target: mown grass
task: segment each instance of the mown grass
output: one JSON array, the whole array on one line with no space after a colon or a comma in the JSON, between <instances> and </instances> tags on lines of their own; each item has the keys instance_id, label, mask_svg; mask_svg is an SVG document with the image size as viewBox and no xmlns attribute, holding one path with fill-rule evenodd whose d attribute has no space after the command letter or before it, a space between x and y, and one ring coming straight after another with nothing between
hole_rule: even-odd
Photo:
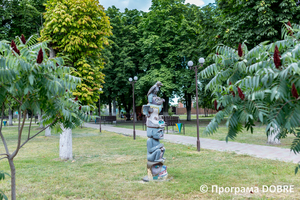
<instances>
[{"instance_id":1,"label":"mown grass","mask_svg":"<svg viewBox=\"0 0 300 200\"><path fill-rule=\"evenodd\" d=\"M59 149L59 135L54 135L50 137L39 136L22 148L15 160L17 175L17 199L234 199L264 199L268 198L281 199L300 199L300 181L298 175L294 175L295 164L256 158L232 153L220 152L202 149L200 153L195 151L193 147L177 144L165 143L166 151L165 155L169 176L172 180L165 182L156 182L144 183L140 180L146 173L146 139L138 137L135 141L131 137L109 132L98 133L98 129L83 128L73 129L73 147L74 159L70 161L62 161L58 159ZM212 184L221 187L262 187L262 185L294 185L294 193L254 193L236 194L228 193L218 194L211 191ZM17 128L11 127L2 129L11 150L17 142L15 138ZM0 181L0 187L9 197L10 189L10 180ZM9 167L6 160L0 160L0 169L9 172ZM204 184L209 187L209 191L203 194L199 191L199 187ZM0 153L5 150L0 142Z\"/></svg>"},{"instance_id":2,"label":"mown grass","mask_svg":"<svg viewBox=\"0 0 300 200\"><path fill-rule=\"evenodd\" d=\"M270 146L275 146L283 148L290 148L291 144L295 137L291 134L286 137L281 139L281 145L273 145L267 144L267 136L265 132L265 126L256 125L252 134L250 130L247 131L246 129L241 133L239 133L237 137L232 141L229 137L229 141L251 144L263 145ZM227 136L228 130L224 124L219 127L216 133L207 135L203 133L206 127L210 121L209 119L201 119L200 121L199 134L200 138L207 138L221 141L225 141ZM196 137L197 133L196 120L190 121L184 121L180 121L185 124L185 135L190 136ZM116 127L127 128L133 129L132 123L127 122L125 123L118 123ZM176 127L168 127L168 133L171 134L183 134L183 130L179 133ZM143 127L141 123L136 123L136 130L143 130ZM166 127L164 132L167 133Z\"/></svg>"}]
</instances>

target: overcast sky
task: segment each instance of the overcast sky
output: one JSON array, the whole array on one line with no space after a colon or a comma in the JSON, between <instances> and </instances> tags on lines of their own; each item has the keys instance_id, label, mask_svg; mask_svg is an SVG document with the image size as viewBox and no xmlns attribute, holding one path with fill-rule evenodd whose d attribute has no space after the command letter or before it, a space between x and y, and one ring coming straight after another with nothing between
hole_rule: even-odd
<instances>
[{"instance_id":1,"label":"overcast sky","mask_svg":"<svg viewBox=\"0 0 300 200\"><path fill-rule=\"evenodd\" d=\"M135 9L145 11L147 12L149 8L151 5L151 0L99 0L100 4L104 6L105 9L114 5L118 8L123 12L125 8L131 9ZM214 0L186 0L185 3L187 3L194 4L198 6L202 6L206 5L210 3L214 3L216 1Z\"/></svg>"}]
</instances>

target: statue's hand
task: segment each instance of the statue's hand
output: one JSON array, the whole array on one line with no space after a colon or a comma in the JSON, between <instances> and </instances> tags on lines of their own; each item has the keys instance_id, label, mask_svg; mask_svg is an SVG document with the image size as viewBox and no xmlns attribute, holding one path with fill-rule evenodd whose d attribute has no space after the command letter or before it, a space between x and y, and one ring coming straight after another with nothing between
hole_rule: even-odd
<instances>
[{"instance_id":1,"label":"statue's hand","mask_svg":"<svg viewBox=\"0 0 300 200\"><path fill-rule=\"evenodd\" d=\"M165 126L165 122L164 124L160 124L159 126L160 128L164 128Z\"/></svg>"},{"instance_id":2,"label":"statue's hand","mask_svg":"<svg viewBox=\"0 0 300 200\"><path fill-rule=\"evenodd\" d=\"M158 146L157 144L157 149L160 149L164 147L164 146L161 142Z\"/></svg>"}]
</instances>

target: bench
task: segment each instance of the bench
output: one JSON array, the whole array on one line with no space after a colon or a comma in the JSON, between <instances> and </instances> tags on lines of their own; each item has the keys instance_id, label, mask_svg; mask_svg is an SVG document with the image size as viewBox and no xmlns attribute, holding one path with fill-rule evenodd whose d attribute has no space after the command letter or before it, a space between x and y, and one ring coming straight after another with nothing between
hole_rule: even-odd
<instances>
[{"instance_id":1,"label":"bench","mask_svg":"<svg viewBox=\"0 0 300 200\"><path fill-rule=\"evenodd\" d=\"M104 122L102 123L110 122L111 124L115 121L117 121L116 116L101 116L101 123ZM98 118L100 117L96 118L95 123L100 123L100 118Z\"/></svg>"}]
</instances>

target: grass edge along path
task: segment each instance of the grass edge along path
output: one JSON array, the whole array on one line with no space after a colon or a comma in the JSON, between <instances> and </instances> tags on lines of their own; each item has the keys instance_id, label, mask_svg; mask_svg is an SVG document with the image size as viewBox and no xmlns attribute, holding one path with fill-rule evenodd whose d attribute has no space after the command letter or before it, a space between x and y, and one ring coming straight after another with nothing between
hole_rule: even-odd
<instances>
[{"instance_id":1,"label":"grass edge along path","mask_svg":"<svg viewBox=\"0 0 300 200\"><path fill-rule=\"evenodd\" d=\"M234 152L238 154L244 154L256 157L282 161L289 162L298 163L300 160L300 156L295 154L288 149L280 148L278 147L266 146L250 144L234 142L227 142L204 138L200 138L200 144L201 148L214 150L221 151L229 151ZM165 140L175 143L179 144L196 145L196 137L168 134L164 135ZM112 132L120 133L128 135L132 135L133 133L132 129L120 128L108 125L102 125L102 129ZM99 124L87 123L86 122L84 126L92 128L99 128ZM146 135L146 131L136 130L136 134L143 137L147 137Z\"/></svg>"},{"instance_id":2,"label":"grass edge along path","mask_svg":"<svg viewBox=\"0 0 300 200\"><path fill-rule=\"evenodd\" d=\"M115 133L104 131L100 134L98 129L85 128L73 130L73 146L74 160L64 161L58 160L59 142L59 135L54 134L50 137L39 136L31 142L27 149L22 151L15 161L17 168L17 199L24 199L154 199L253 199L300 199L300 179L294 175L294 166L290 163L250 157L246 155L239 155L235 153L221 152L203 149L200 153L194 150L192 146L175 144L164 141L166 149L166 163L169 175L173 180L166 182L157 182L145 183L140 180L146 173L146 138L139 137L135 140L130 137ZM264 186L270 188L279 185L293 186L293 192L266 192L262 190ZM10 182L5 180L1 185L1 189L8 195ZM227 188L250 188L243 192L228 192ZM0 160L0 166L5 171L10 170L7 162ZM14 136L9 136L11 128L7 130L9 146L14 144ZM200 190L201 185L207 185L208 191L204 194ZM211 191L214 185L218 185L218 191ZM227 191L222 191L221 187Z\"/></svg>"}]
</instances>

